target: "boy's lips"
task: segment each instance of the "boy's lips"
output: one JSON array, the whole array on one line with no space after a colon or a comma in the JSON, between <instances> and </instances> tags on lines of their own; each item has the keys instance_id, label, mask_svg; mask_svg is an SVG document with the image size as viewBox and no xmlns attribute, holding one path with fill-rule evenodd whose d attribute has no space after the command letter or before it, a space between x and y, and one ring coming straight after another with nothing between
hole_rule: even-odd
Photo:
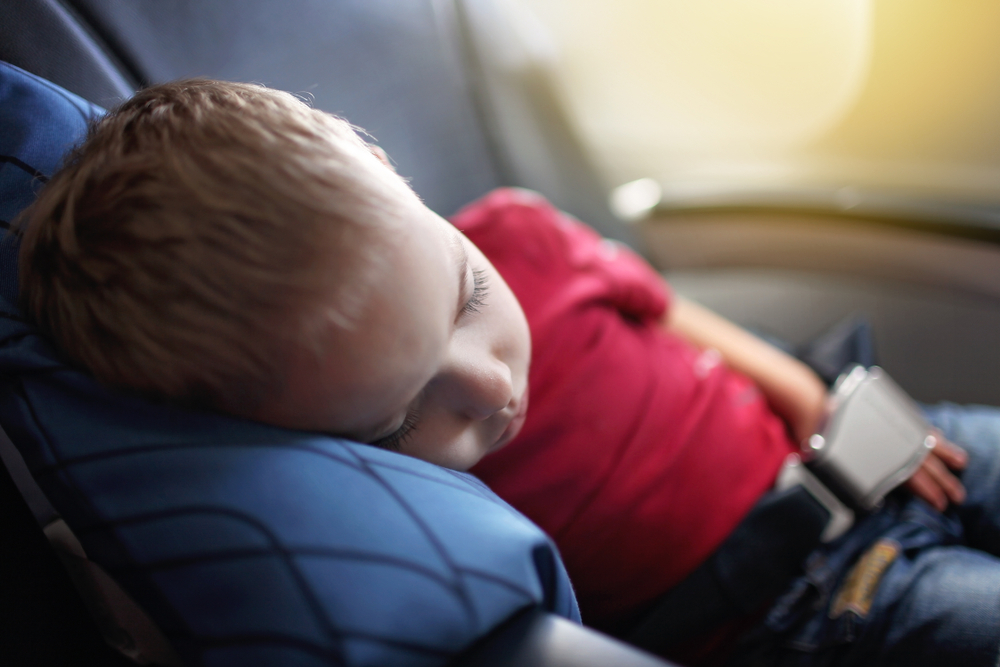
<instances>
[{"instance_id":1,"label":"boy's lips","mask_svg":"<svg viewBox=\"0 0 1000 667\"><path fill-rule=\"evenodd\" d=\"M517 411L494 445L490 449L490 451L496 451L510 442L520 432L525 420L528 407L528 389L526 388L520 401Z\"/></svg>"}]
</instances>

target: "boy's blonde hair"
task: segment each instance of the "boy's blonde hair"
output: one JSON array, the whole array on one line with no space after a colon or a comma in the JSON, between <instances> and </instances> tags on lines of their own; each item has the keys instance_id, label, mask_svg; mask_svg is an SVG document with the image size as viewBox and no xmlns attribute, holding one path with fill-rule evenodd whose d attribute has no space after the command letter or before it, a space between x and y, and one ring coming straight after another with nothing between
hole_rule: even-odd
<instances>
[{"instance_id":1,"label":"boy's blonde hair","mask_svg":"<svg viewBox=\"0 0 1000 667\"><path fill-rule=\"evenodd\" d=\"M21 219L20 277L22 306L43 332L74 361L106 384L138 390L148 396L251 416L262 402L280 391L289 345L308 345L310 332L323 322L347 327L365 299L365 277L374 269L375 258L355 250L364 246L365 221L393 207L371 172L379 168L366 145L346 122L314 109L289 94L254 85L190 79L143 90L92 127L84 144L73 152Z\"/></svg>"}]
</instances>

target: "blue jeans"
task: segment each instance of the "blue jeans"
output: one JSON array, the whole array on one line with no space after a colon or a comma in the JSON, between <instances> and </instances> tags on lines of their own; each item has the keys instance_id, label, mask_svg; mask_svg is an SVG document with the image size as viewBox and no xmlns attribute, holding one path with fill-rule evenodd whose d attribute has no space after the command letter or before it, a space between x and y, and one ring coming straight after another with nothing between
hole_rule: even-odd
<instances>
[{"instance_id":1,"label":"blue jeans","mask_svg":"<svg viewBox=\"0 0 1000 667\"><path fill-rule=\"evenodd\" d=\"M942 514L902 491L889 498L883 509L861 520L841 538L814 551L807 561L806 571L768 612L763 622L745 638L731 663L735 665L832 665L997 666L1000 653L1000 408L943 404L925 409L929 420L969 453L969 464L961 477L967 491L967 502Z\"/></svg>"}]
</instances>

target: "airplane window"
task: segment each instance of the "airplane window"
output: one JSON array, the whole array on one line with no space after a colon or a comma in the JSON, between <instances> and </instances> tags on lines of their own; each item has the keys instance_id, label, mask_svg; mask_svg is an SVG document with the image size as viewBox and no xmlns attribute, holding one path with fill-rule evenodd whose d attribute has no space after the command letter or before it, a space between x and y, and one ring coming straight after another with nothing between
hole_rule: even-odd
<instances>
[{"instance_id":1,"label":"airplane window","mask_svg":"<svg viewBox=\"0 0 1000 667\"><path fill-rule=\"evenodd\" d=\"M990 206L1000 192L1000 61L993 27L1000 18L997 3L893 0L795 0L691 2L680 0L510 0L536 33L544 29L556 50L551 62L571 117L610 186L652 177L661 187L664 204L678 206L750 204L833 209L906 209L910 214L1000 226L1000 216Z\"/></svg>"}]
</instances>

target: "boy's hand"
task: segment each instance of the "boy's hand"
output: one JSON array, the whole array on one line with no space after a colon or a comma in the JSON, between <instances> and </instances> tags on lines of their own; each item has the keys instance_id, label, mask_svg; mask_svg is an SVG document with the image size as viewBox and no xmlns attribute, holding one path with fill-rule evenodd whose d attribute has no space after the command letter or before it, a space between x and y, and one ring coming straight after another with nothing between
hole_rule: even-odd
<instances>
[{"instance_id":1,"label":"boy's hand","mask_svg":"<svg viewBox=\"0 0 1000 667\"><path fill-rule=\"evenodd\" d=\"M957 505L963 503L966 496L964 487L956 476L951 471L959 471L965 469L968 459L966 452L961 448L945 439L942 433L935 429L932 434L936 441L934 447L921 466L905 484L909 490L939 511L944 511L950 502Z\"/></svg>"}]
</instances>

